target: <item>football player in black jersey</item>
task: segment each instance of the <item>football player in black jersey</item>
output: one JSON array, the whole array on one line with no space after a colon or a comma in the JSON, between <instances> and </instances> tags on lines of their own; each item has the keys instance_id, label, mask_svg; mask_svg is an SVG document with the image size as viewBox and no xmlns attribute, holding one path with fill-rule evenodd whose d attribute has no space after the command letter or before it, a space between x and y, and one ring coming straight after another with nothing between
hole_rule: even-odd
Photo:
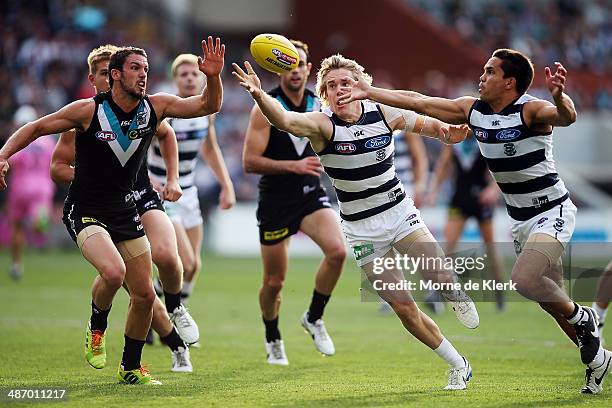
<instances>
[{"instance_id":1,"label":"football player in black jersey","mask_svg":"<svg viewBox=\"0 0 612 408\"><path fill-rule=\"evenodd\" d=\"M157 265L160 275L167 284L167 287L178 286L176 293L176 301L180 302L180 286L182 271L173 230L165 214L158 194L146 185L139 187L147 192L141 193L138 186L134 186L138 193L138 197L134 197L139 215L150 243L153 262ZM181 329L197 328L196 324L186 319L170 319L169 315L176 316L173 312L177 306L166 296L166 307L157 296L153 307L153 316L151 326L160 336L163 342L172 350L172 372L191 372L192 368L188 348L181 333ZM178 174L178 159L176 135L165 120L160 125L156 134L163 151L168 168L174 170L168 172L168 181L160 191L164 200L173 201L180 197L181 189L177 182ZM61 134L53 153L50 172L53 180L59 184L70 184L74 178L75 144L76 131L72 130ZM119 48L110 44L93 49L88 58L89 73L88 78L97 93L109 91L108 73L108 67L111 54ZM102 279L97 275L96 280Z\"/></svg>"},{"instance_id":2,"label":"football player in black jersey","mask_svg":"<svg viewBox=\"0 0 612 408\"><path fill-rule=\"evenodd\" d=\"M331 208L327 194L320 184L321 165L307 139L297 137L272 127L256 105L252 110L246 136L243 155L243 164L246 172L261 174L257 214L264 274L259 296L262 317L265 327L267 360L269 364L287 365L288 362L278 325L280 302L280 294L288 269L288 254L290 237L300 231L310 237L323 251L324 257L315 278L315 285L310 306L303 316L301 323L313 338L317 350L326 355L334 355L335 348L322 319L324 309L339 278L346 254L345 243L335 211ZM312 65L308 59L308 46L300 41L292 41L300 56L299 66L291 71L279 76L280 85L271 91L271 95L290 110L299 112L318 111L320 106L318 100L306 86Z\"/></svg>"},{"instance_id":3,"label":"football player in black jersey","mask_svg":"<svg viewBox=\"0 0 612 408\"><path fill-rule=\"evenodd\" d=\"M106 366L105 333L106 320L115 294L125 281L130 291L130 305L127 317L123 358L118 372L119 382L134 384L159 384L140 363L143 345L151 320L155 295L151 281L151 254L132 196L133 184L151 139L161 121L168 116L186 118L211 114L220 110L223 94L220 74L223 68L225 48L218 37L213 44L212 36L202 42L203 57L199 59L199 68L207 77L207 87L201 95L187 98L162 93L146 96L148 61L144 50L132 47L123 48L113 54L109 64L111 91L92 98L75 101L55 112L23 126L14 133L0 151L0 188L6 188L5 176L8 169L8 159L39 136L77 129L76 146L75 176L66 201L64 220L71 236L78 244L84 256L98 271L101 277L93 288L92 317L87 327L88 361L98 369Z\"/></svg>"}]
</instances>

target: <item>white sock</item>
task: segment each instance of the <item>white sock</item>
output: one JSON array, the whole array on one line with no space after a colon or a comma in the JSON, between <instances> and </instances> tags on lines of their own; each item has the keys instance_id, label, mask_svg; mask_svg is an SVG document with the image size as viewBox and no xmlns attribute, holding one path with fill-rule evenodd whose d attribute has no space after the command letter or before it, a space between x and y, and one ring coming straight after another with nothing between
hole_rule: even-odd
<instances>
[{"instance_id":1,"label":"white sock","mask_svg":"<svg viewBox=\"0 0 612 408\"><path fill-rule=\"evenodd\" d=\"M193 290L192 283L187 281L183 281L182 293L189 295L191 295L192 291Z\"/></svg>"},{"instance_id":2,"label":"white sock","mask_svg":"<svg viewBox=\"0 0 612 408\"><path fill-rule=\"evenodd\" d=\"M596 302L593 302L593 303L592 307L598 316L600 324L603 324L605 320L607 312L607 308L602 308L598 306Z\"/></svg>"},{"instance_id":3,"label":"white sock","mask_svg":"<svg viewBox=\"0 0 612 408\"><path fill-rule=\"evenodd\" d=\"M600 347L595 357L592 362L587 365L592 369L594 369L600 367L605 361L605 357L604 350L600 345Z\"/></svg>"},{"instance_id":4,"label":"white sock","mask_svg":"<svg viewBox=\"0 0 612 408\"><path fill-rule=\"evenodd\" d=\"M576 313L573 318L568 318L567 320L570 324L574 325L578 323L579 322L588 320L589 316L587 312L579 305L575 303L575 305L578 309L577 308Z\"/></svg>"},{"instance_id":5,"label":"white sock","mask_svg":"<svg viewBox=\"0 0 612 408\"><path fill-rule=\"evenodd\" d=\"M461 368L465 366L465 363L463 358L457 351L451 343L444 337L441 343L434 351L434 352L448 363L451 368Z\"/></svg>"}]
</instances>

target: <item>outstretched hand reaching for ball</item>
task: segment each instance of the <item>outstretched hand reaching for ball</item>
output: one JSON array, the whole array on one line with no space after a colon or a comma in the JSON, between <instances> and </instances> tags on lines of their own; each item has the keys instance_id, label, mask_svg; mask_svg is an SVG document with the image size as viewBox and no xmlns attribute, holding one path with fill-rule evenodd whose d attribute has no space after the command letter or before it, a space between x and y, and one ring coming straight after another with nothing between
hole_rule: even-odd
<instances>
[{"instance_id":1,"label":"outstretched hand reaching for ball","mask_svg":"<svg viewBox=\"0 0 612 408\"><path fill-rule=\"evenodd\" d=\"M443 141L443 143L448 144L454 144L462 142L467 136L469 132L469 127L467 124L455 125L450 125L444 124L440 129L439 135L439 139Z\"/></svg>"},{"instance_id":2,"label":"outstretched hand reaching for ball","mask_svg":"<svg viewBox=\"0 0 612 408\"><path fill-rule=\"evenodd\" d=\"M220 38L217 37L213 46L213 37L209 35L207 40L202 40L201 45L202 45L203 57L198 57L198 62L199 70L207 76L210 77L219 75L224 67L224 61L225 45L220 43Z\"/></svg>"},{"instance_id":3,"label":"outstretched hand reaching for ball","mask_svg":"<svg viewBox=\"0 0 612 408\"><path fill-rule=\"evenodd\" d=\"M254 99L261 95L262 92L261 83L257 75L254 71L251 65L247 60L244 64L245 65L246 73L238 64L234 63L232 65L234 69L232 73L238 80L241 86L249 92Z\"/></svg>"},{"instance_id":4,"label":"outstretched hand reaching for ball","mask_svg":"<svg viewBox=\"0 0 612 408\"><path fill-rule=\"evenodd\" d=\"M348 86L344 86L339 89L344 94L338 97L339 104L344 105L356 100L361 100L368 99L368 93L371 87L371 85L366 81L362 78L360 78L357 80L349 76L342 77L342 83L348 84Z\"/></svg>"}]
</instances>

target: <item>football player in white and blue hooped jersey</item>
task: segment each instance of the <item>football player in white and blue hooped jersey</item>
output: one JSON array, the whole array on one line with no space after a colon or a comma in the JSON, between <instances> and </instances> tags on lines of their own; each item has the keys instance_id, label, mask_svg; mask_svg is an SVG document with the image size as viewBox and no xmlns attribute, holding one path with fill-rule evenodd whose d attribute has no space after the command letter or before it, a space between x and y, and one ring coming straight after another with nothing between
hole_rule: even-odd
<instances>
[{"instance_id":1,"label":"football player in white and blue hooped jersey","mask_svg":"<svg viewBox=\"0 0 612 408\"><path fill-rule=\"evenodd\" d=\"M407 111L368 101L339 105L339 99L349 84L346 77L371 79L357 62L336 54L322 61L317 77L317 94L326 108L321 112L298 113L285 110L282 105L263 91L259 80L249 63L245 62L246 72L234 63L234 74L241 84L251 95L264 115L273 126L301 137L307 137L331 180L338 197L343 230L354 253L356 261L382 298L390 304L408 331L447 362L451 368L447 390L465 389L471 374L471 367L467 361L441 333L436 323L420 311L407 288L395 289L395 285L400 286L405 280L401 269L393 267L380 271L381 261L395 261L394 251L413 258L423 256L434 259L440 258L442 251L424 224L412 200L406 194L401 181L397 178L393 161L394 152L393 131L403 130L441 139L447 142L459 142L467 136L467 127L451 125ZM474 302L461 290L447 290L443 294L452 302L459 320L469 328L477 328L479 321ZM456 279L452 271L441 268L422 268L421 272L427 280L453 287Z\"/></svg>"},{"instance_id":2,"label":"football player in white and blue hooped jersey","mask_svg":"<svg viewBox=\"0 0 612 408\"><path fill-rule=\"evenodd\" d=\"M429 115L451 123L469 123L493 177L502 191L512 223L512 233L518 258L512 272L512 279L519 293L540 303L541 307L552 315L567 335L579 346L582 362L587 365L586 384L580 392L589 394L601 392L603 379L612 368L612 353L601 347L595 310L575 304L562 289L563 279L560 258L573 233L577 209L570 199L568 191L557 173L552 155L552 134L554 126L568 126L575 122L577 116L572 99L564 92L567 70L557 61L554 74L548 66L544 71L546 84L554 103L533 97L526 93L532 83L534 71L531 61L518 51L499 48L484 65L484 71L479 80L479 98L467 96L452 100L422 95L415 92L386 90L372 87L365 81L350 81L352 87L343 98L344 103L361 99L368 99Z\"/></svg>"},{"instance_id":3,"label":"football player in white and blue hooped jersey","mask_svg":"<svg viewBox=\"0 0 612 408\"><path fill-rule=\"evenodd\" d=\"M195 167L200 153L214 174L221 187L219 198L219 208L229 210L235 203L235 195L233 185L217 142L213 115L210 116L187 119L170 118L169 122L176 134L178 144L179 166L179 183L183 191L182 197L175 202L165 202L164 207L175 228L179 252L184 270L184 277L182 291L182 298L185 303L192 292L201 264L201 248L203 236L203 219L201 213L197 187L195 183ZM185 98L198 94L204 86L204 76L199 72L197 56L190 54L179 54L172 63L172 72L179 96ZM158 142L153 142L148 153L148 169L152 180L162 184L166 181L166 170Z\"/></svg>"}]
</instances>

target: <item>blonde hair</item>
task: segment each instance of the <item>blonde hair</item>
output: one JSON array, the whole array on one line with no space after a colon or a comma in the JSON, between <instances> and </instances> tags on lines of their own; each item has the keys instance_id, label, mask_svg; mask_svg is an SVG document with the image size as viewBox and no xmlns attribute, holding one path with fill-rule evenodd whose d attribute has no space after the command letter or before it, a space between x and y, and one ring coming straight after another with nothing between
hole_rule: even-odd
<instances>
[{"instance_id":1,"label":"blonde hair","mask_svg":"<svg viewBox=\"0 0 612 408\"><path fill-rule=\"evenodd\" d=\"M172 63L171 68L171 72L173 77L175 77L177 72L178 67L183 64L193 64L197 66L198 66L198 58L196 55L190 54L181 54L176 57Z\"/></svg>"},{"instance_id":2,"label":"blonde hair","mask_svg":"<svg viewBox=\"0 0 612 408\"><path fill-rule=\"evenodd\" d=\"M338 69L346 69L352 72L354 80L365 80L368 84L372 84L372 78L369 74L365 72L364 68L354 60L343 57L341 54L336 54L326 58L321 62L321 66L317 73L316 91L323 105L328 106L326 87L326 78L330 71Z\"/></svg>"},{"instance_id":3,"label":"blonde hair","mask_svg":"<svg viewBox=\"0 0 612 408\"><path fill-rule=\"evenodd\" d=\"M97 65L101 62L106 60L110 60L111 55L119 49L119 47L110 44L106 44L93 49L89 54L87 60L88 65L90 74L95 74L97 71Z\"/></svg>"}]
</instances>

